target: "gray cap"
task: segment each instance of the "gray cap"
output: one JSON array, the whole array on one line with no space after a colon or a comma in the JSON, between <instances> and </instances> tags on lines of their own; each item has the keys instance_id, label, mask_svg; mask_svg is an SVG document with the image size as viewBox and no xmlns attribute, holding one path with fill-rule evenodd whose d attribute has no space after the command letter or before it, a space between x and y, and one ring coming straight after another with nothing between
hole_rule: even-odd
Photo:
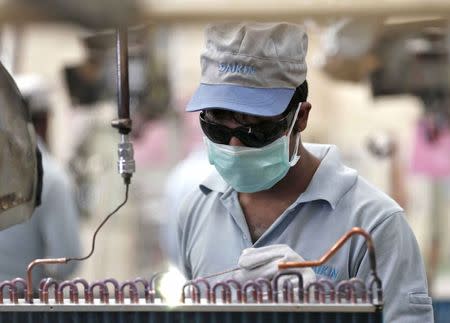
<instances>
[{"instance_id":1,"label":"gray cap","mask_svg":"<svg viewBox=\"0 0 450 323\"><path fill-rule=\"evenodd\" d=\"M297 87L305 81L307 69L305 60L308 44L308 39L303 26L286 23L222 23L208 26L206 30L206 47L201 56L202 79L200 85L187 106L187 111L194 111L211 108L220 108L254 115L271 116L281 114L287 107Z\"/></svg>"}]
</instances>

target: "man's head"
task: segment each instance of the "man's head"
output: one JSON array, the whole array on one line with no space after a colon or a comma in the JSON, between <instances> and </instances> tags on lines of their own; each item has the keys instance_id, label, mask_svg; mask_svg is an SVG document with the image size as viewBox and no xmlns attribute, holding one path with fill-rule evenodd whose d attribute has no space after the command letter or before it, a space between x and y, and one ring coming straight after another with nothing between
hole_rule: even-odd
<instances>
[{"instance_id":1,"label":"man's head","mask_svg":"<svg viewBox=\"0 0 450 323\"><path fill-rule=\"evenodd\" d=\"M188 105L187 111L202 111L200 115L200 123L206 136L210 161L228 183L240 192L254 192L268 189L277 183L298 160L299 134L306 126L310 105L306 102L308 90L306 79L306 65L307 37L304 29L300 26L285 23L269 24L258 23L244 24L222 24L211 26L206 31L206 48L201 57L202 75L201 83ZM265 176L260 176L262 167L266 170ZM259 170L259 174L251 174L251 170Z\"/></svg>"}]
</instances>

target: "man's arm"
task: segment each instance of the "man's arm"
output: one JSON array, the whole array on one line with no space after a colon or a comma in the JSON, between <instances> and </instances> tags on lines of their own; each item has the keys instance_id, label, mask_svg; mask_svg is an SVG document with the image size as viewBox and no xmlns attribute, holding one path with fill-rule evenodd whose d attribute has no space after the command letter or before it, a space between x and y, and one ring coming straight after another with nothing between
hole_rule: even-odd
<instances>
[{"instance_id":1,"label":"man's arm","mask_svg":"<svg viewBox=\"0 0 450 323\"><path fill-rule=\"evenodd\" d=\"M403 212L397 212L386 218L370 231L374 241L378 273L382 281L384 294L384 321L391 323L424 323L433 322L432 300L428 295L427 280L423 262L417 242L411 229L405 220ZM354 267L357 277L367 281L370 277L369 260L366 247L365 252L358 269L359 261Z\"/></svg>"}]
</instances>

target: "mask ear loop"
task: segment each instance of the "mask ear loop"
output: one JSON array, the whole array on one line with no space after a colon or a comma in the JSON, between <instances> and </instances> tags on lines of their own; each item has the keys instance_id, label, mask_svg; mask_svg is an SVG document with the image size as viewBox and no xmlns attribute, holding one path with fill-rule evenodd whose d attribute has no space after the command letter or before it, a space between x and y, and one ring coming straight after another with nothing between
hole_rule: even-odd
<instances>
[{"instance_id":1,"label":"mask ear loop","mask_svg":"<svg viewBox=\"0 0 450 323\"><path fill-rule=\"evenodd\" d=\"M295 165L298 161L300 159L300 155L297 155L298 151L298 147L300 142L300 133L299 131L296 135L296 139L295 148L293 154L293 158L289 157L289 164L291 167ZM299 113L302 102L300 102L295 113L293 120L287 135L288 141L288 146L287 148L289 153L290 140L290 136L294 127L296 120L297 122L297 117Z\"/></svg>"}]
</instances>

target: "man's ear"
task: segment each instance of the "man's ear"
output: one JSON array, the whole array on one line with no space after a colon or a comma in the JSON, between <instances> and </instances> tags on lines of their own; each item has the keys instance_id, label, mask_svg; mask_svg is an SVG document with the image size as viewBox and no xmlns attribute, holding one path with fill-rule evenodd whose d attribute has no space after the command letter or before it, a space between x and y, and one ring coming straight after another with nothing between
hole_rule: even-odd
<instances>
[{"instance_id":1,"label":"man's ear","mask_svg":"<svg viewBox=\"0 0 450 323\"><path fill-rule=\"evenodd\" d=\"M306 129L310 110L311 110L312 106L309 102L306 101L301 103L300 110L297 117L296 123L294 127L294 132L301 132Z\"/></svg>"}]
</instances>

